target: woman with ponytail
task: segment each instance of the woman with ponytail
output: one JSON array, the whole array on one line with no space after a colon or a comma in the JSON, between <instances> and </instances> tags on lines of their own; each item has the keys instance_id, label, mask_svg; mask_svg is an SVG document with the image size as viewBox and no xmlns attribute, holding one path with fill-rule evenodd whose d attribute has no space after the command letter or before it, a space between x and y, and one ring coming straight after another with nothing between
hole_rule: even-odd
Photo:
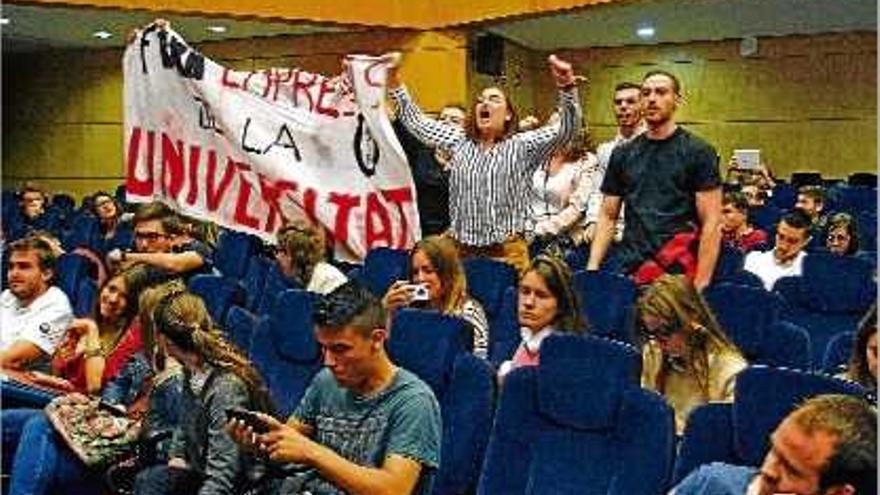
<instances>
[{"instance_id":1,"label":"woman with ponytail","mask_svg":"<svg viewBox=\"0 0 880 495\"><path fill-rule=\"evenodd\" d=\"M153 318L159 348L184 366L184 384L180 406L181 417L171 445L168 464L149 468L138 474L134 492L139 495L153 494L194 493L205 495L243 493L259 479L259 466L232 439L224 429L227 420L226 411L234 407L271 413L272 409L267 389L261 377L242 352L226 341L219 330L215 327L201 298L188 292L174 292L167 295L157 304Z\"/></svg>"},{"instance_id":2,"label":"woman with ponytail","mask_svg":"<svg viewBox=\"0 0 880 495\"><path fill-rule=\"evenodd\" d=\"M733 400L735 376L748 365L746 360L720 327L704 299L685 276L668 274L660 277L647 288L637 303L641 336L644 340L642 386L663 395L675 411L676 429L679 434L683 432L687 417L694 408L708 402L729 402Z\"/></svg>"}]
</instances>

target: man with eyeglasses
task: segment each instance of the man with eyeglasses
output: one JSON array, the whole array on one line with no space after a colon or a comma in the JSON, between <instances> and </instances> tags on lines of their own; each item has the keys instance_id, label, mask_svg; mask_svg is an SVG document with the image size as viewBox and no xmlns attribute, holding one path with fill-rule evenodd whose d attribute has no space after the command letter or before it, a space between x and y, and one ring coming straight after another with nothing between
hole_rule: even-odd
<instances>
[{"instance_id":1,"label":"man with eyeglasses","mask_svg":"<svg viewBox=\"0 0 880 495\"><path fill-rule=\"evenodd\" d=\"M801 276L804 258L808 255L804 250L811 240L811 221L808 215L799 209L794 209L783 217L777 226L775 247L771 250L762 252L752 252L745 256L744 269L757 275L763 282L765 287L768 291L772 290L777 280L783 277Z\"/></svg>"},{"instance_id":2,"label":"man with eyeglasses","mask_svg":"<svg viewBox=\"0 0 880 495\"><path fill-rule=\"evenodd\" d=\"M192 238L178 216L169 208L162 203L155 202L142 206L134 215L134 252L127 252L116 249L107 254L107 259L110 266L143 263L169 275L178 275L188 277L201 273L211 273L213 269L212 252L204 243Z\"/></svg>"}]
</instances>

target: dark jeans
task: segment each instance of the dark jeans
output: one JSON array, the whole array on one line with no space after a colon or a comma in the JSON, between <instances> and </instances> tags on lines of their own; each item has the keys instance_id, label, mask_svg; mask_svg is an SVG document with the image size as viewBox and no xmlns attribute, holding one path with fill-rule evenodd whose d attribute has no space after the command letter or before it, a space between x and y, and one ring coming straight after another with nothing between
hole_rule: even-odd
<instances>
[{"instance_id":1,"label":"dark jeans","mask_svg":"<svg viewBox=\"0 0 880 495\"><path fill-rule=\"evenodd\" d=\"M202 476L194 470L171 467L166 464L149 467L138 474L135 481L134 494L139 495L192 494L197 493L202 484Z\"/></svg>"},{"instance_id":2,"label":"dark jeans","mask_svg":"<svg viewBox=\"0 0 880 495\"><path fill-rule=\"evenodd\" d=\"M90 474L86 467L64 443L42 410L38 409L13 409L3 411L0 416L3 432L4 458L12 458L11 477L9 484L9 495L25 495L50 493L53 486L59 487L63 486L65 493L96 493L100 485Z\"/></svg>"}]
</instances>

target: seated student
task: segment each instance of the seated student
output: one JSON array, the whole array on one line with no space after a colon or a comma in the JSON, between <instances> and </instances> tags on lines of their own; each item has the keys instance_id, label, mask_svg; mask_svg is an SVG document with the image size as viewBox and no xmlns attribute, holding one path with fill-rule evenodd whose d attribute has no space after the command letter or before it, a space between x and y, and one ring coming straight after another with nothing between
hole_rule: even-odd
<instances>
[{"instance_id":1,"label":"seated student","mask_svg":"<svg viewBox=\"0 0 880 495\"><path fill-rule=\"evenodd\" d=\"M7 248L10 254L7 275L9 287L0 294L0 367L19 369L36 366L39 361L52 355L64 336L73 316L69 300L62 290L52 285L56 260L51 247L46 241L36 238L25 238L12 242Z\"/></svg>"},{"instance_id":2,"label":"seated student","mask_svg":"<svg viewBox=\"0 0 880 495\"><path fill-rule=\"evenodd\" d=\"M188 292L170 292L158 303L152 316L160 348L184 366L184 381L180 409L183 414L174 434L167 465L153 466L141 472L136 478L134 493L138 495L174 493L236 494L247 490L259 477L259 468L232 440L224 428L227 409L242 408L268 412L272 409L268 391L257 371L244 355L222 337L222 333L215 327L201 298Z\"/></svg>"},{"instance_id":3,"label":"seated student","mask_svg":"<svg viewBox=\"0 0 880 495\"><path fill-rule=\"evenodd\" d=\"M311 292L326 294L345 283L348 279L342 272L326 261L326 245L323 230L315 227L303 221L294 221L280 228L276 235L275 257L281 272L299 286Z\"/></svg>"},{"instance_id":4,"label":"seated student","mask_svg":"<svg viewBox=\"0 0 880 495\"><path fill-rule=\"evenodd\" d=\"M466 276L455 242L447 237L429 236L417 242L411 251L409 269L410 281L396 281L388 290L382 300L383 306L389 314L400 307L412 305L436 310L444 314L461 317L469 324L473 333L473 353L482 358L487 357L488 337L488 321L482 306L468 294ZM417 299L412 284L422 284L427 290L427 300Z\"/></svg>"},{"instance_id":5,"label":"seated student","mask_svg":"<svg viewBox=\"0 0 880 495\"><path fill-rule=\"evenodd\" d=\"M56 231L58 226L54 218L47 212L46 208L49 202L49 198L45 191L34 183L26 182L21 189L19 199L19 215L20 221L5 227L9 229L9 239L15 240L29 236L32 231L37 230L45 230Z\"/></svg>"},{"instance_id":6,"label":"seated student","mask_svg":"<svg viewBox=\"0 0 880 495\"><path fill-rule=\"evenodd\" d=\"M856 254L859 250L859 236L857 220L847 213L838 213L831 216L827 223L826 247L828 251L834 254L842 256L851 256Z\"/></svg>"},{"instance_id":7,"label":"seated student","mask_svg":"<svg viewBox=\"0 0 880 495\"><path fill-rule=\"evenodd\" d=\"M134 216L134 230L135 252L127 252L117 249L107 254L108 265L113 266L119 265L123 267L136 263L144 263L154 268L157 272L172 276L178 275L188 277L202 273L212 273L213 261L211 249L203 243L191 237L176 214L168 207L161 203L155 202L141 206Z\"/></svg>"},{"instance_id":8,"label":"seated student","mask_svg":"<svg viewBox=\"0 0 880 495\"><path fill-rule=\"evenodd\" d=\"M100 489L88 480L92 471L83 464L61 440L43 410L7 410L1 415L5 443L11 434L18 437L17 447L3 454L14 457L9 484L9 495L35 494L50 494L53 488L76 486L82 483L96 492ZM149 390L148 404L141 433L142 437L172 429L177 423L182 377L179 364L170 359L165 360L157 367L152 365L154 352L141 348L130 356L100 391L100 400L124 411L137 403L145 391ZM165 294L173 287L183 288L178 281L145 291L140 298L140 321L146 323L133 326L145 334L153 332L145 315L155 307L158 295ZM158 460L166 460L167 442L160 442L155 448ZM85 401L92 400L75 391L68 397ZM131 310L137 298L129 297L132 303L127 309Z\"/></svg>"},{"instance_id":9,"label":"seated student","mask_svg":"<svg viewBox=\"0 0 880 495\"><path fill-rule=\"evenodd\" d=\"M795 209L783 216L777 226L775 247L771 250L762 252L752 252L746 255L744 262L744 270L754 273L763 281L766 290L771 291L778 278L802 275L803 261L807 254L804 250L811 240L811 225L809 217L802 211Z\"/></svg>"},{"instance_id":10,"label":"seated student","mask_svg":"<svg viewBox=\"0 0 880 495\"><path fill-rule=\"evenodd\" d=\"M847 371L837 377L857 382L870 391L876 394L877 388L878 357L877 336L877 304L876 301L860 321Z\"/></svg>"},{"instance_id":11,"label":"seated student","mask_svg":"<svg viewBox=\"0 0 880 495\"><path fill-rule=\"evenodd\" d=\"M674 409L677 432L682 433L688 416L694 408L711 401L729 402L733 400L735 376L746 367L747 363L737 348L725 335L702 296L685 276L666 274L657 279L637 301L641 335L646 342L643 347L642 387L659 392Z\"/></svg>"},{"instance_id":12,"label":"seated student","mask_svg":"<svg viewBox=\"0 0 880 495\"><path fill-rule=\"evenodd\" d=\"M518 318L522 340L511 360L506 361L499 366L498 376L501 381L513 369L523 366L533 366L539 364L541 342L549 335L556 333L580 333L588 329L580 313L577 298L572 288L571 272L565 262L554 257L542 255L534 259L519 283L518 304Z\"/></svg>"},{"instance_id":13,"label":"seated student","mask_svg":"<svg viewBox=\"0 0 880 495\"><path fill-rule=\"evenodd\" d=\"M73 320L68 328L64 341L60 344L53 357L52 368L57 375L69 377L73 389L90 394L97 394L108 380L115 376L132 355L143 348L142 334L137 317L139 293L148 282L145 266L134 266L109 279L99 291L97 305L92 318L81 318Z\"/></svg>"},{"instance_id":14,"label":"seated student","mask_svg":"<svg viewBox=\"0 0 880 495\"><path fill-rule=\"evenodd\" d=\"M726 192L722 201L722 221L721 225L722 235L722 242L744 253L751 251L767 242L768 237L766 232L751 225L748 221L748 215L749 205L745 195L740 192Z\"/></svg>"},{"instance_id":15,"label":"seated student","mask_svg":"<svg viewBox=\"0 0 880 495\"><path fill-rule=\"evenodd\" d=\"M796 201L795 208L802 210L810 219L813 227L820 231L825 228L827 222L827 218L824 214L826 195L825 189L821 186L815 185L806 185L799 188Z\"/></svg>"},{"instance_id":16,"label":"seated student","mask_svg":"<svg viewBox=\"0 0 880 495\"><path fill-rule=\"evenodd\" d=\"M877 493L877 410L864 399L842 395L819 395L808 400L785 418L770 437L770 448L760 468L714 463L702 466L688 475L669 495L766 495L781 494L804 495L864 495Z\"/></svg>"},{"instance_id":17,"label":"seated student","mask_svg":"<svg viewBox=\"0 0 880 495\"><path fill-rule=\"evenodd\" d=\"M298 465L299 475L280 480L264 493L364 494L383 493L402 495L431 493L432 473L440 464L441 422L439 406L430 388L412 373L393 364L384 348L390 332L384 326L385 319L381 305L369 291L351 282L326 295L315 314L316 327L315 335L322 349L325 368L315 376L293 415L284 424L268 415L259 415L269 432L254 437L253 430L239 421L230 421L230 429L237 441L264 452L272 462L288 466Z\"/></svg>"}]
</instances>

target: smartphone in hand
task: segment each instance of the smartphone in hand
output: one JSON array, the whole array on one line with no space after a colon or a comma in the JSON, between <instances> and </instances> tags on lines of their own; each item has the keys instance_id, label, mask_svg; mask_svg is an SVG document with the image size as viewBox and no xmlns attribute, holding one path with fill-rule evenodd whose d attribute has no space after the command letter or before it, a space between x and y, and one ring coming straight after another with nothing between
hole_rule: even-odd
<instances>
[{"instance_id":1,"label":"smartphone in hand","mask_svg":"<svg viewBox=\"0 0 880 495\"><path fill-rule=\"evenodd\" d=\"M237 408L229 408L225 410L227 420L240 420L247 426L251 427L256 434L263 434L269 432L269 425L262 420L256 412L245 409L236 407Z\"/></svg>"}]
</instances>

